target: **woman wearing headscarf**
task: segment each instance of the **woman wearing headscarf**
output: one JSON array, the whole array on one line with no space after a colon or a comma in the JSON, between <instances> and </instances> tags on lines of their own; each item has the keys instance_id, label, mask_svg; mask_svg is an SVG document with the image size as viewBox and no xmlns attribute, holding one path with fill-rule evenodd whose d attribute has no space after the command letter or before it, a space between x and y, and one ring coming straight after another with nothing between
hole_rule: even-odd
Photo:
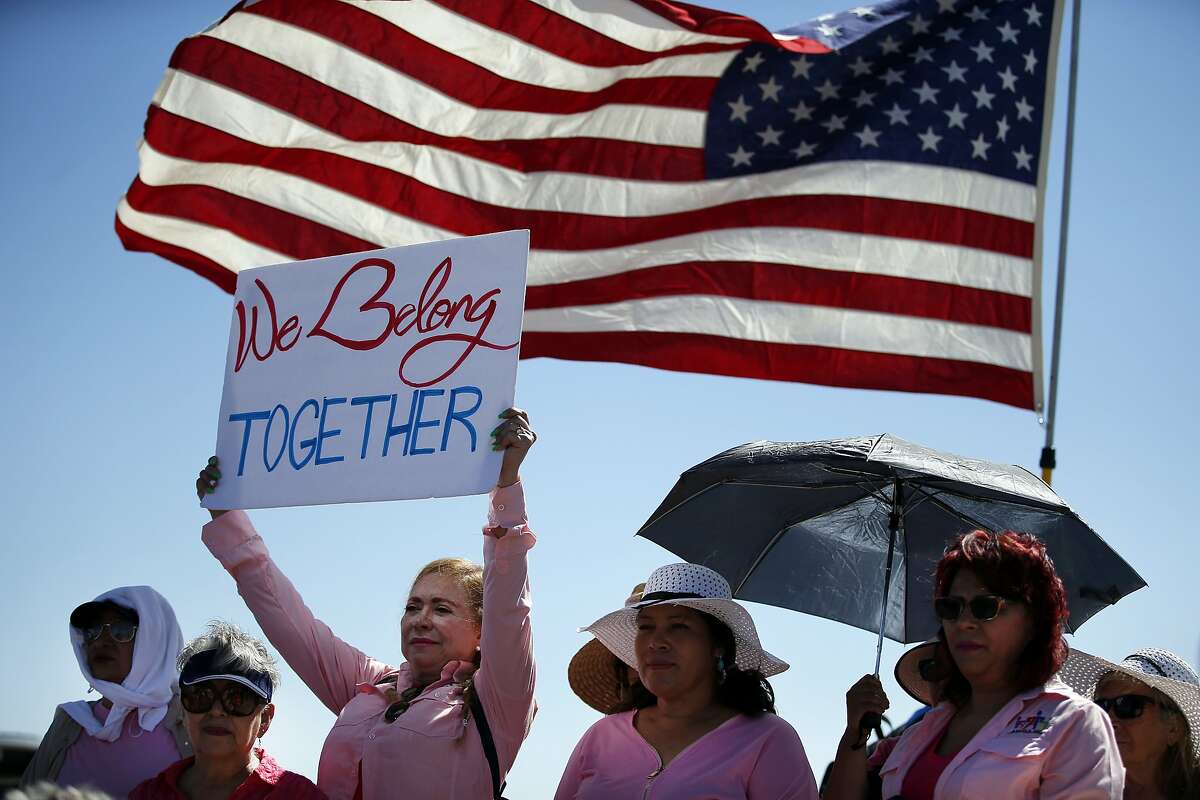
<instances>
[{"instance_id":1,"label":"woman wearing headscarf","mask_svg":"<svg viewBox=\"0 0 1200 800\"><path fill-rule=\"evenodd\" d=\"M188 643L178 657L180 691L185 723L193 744L195 754L177 762L141 784L130 794L131 800L190 800L194 798L236 798L240 800L265 800L269 798L287 798L297 800L325 800L325 796L306 778L283 769L261 746L261 739L267 734L276 713L272 698L280 677L273 658L262 643L229 623L213 621L205 634Z\"/></svg>"},{"instance_id":2,"label":"woman wearing headscarf","mask_svg":"<svg viewBox=\"0 0 1200 800\"><path fill-rule=\"evenodd\" d=\"M884 740L868 761L860 721L866 712L883 713L889 702L877 677L864 676L847 692L847 727L839 745L824 797L828 800L864 800L874 772L884 798L903 797L907 800L1035 800L1121 800L1124 777L1111 724L1099 708L1055 677L1067 652L1061 635L1068 612L1065 590L1041 541L1028 533L974 531L957 538L940 560L936 570L934 608L942 623L938 640L912 649L902 657L896 671L899 682L914 697L933 708L898 738Z\"/></svg>"},{"instance_id":3,"label":"woman wearing headscarf","mask_svg":"<svg viewBox=\"0 0 1200 800\"><path fill-rule=\"evenodd\" d=\"M656 800L816 800L817 788L804 748L794 729L775 714L773 692L766 678L784 671L789 666L763 649L751 616L732 597L728 583L716 572L698 565L676 564L656 569L647 580L641 599L609 614L585 629L639 676L625 705L594 724L577 744L560 781L554 800L608 800L612 798L646 797Z\"/></svg>"},{"instance_id":4,"label":"woman wearing headscarf","mask_svg":"<svg viewBox=\"0 0 1200 800\"><path fill-rule=\"evenodd\" d=\"M192 751L180 711L175 660L184 642L173 610L165 598L147 585L115 588L76 608L70 616L69 637L85 682L100 695L100 700L67 702L57 707L53 721L22 778L22 786L47 779L63 786L88 785L115 796L125 797L134 786Z\"/></svg>"},{"instance_id":5,"label":"woman wearing headscarf","mask_svg":"<svg viewBox=\"0 0 1200 800\"><path fill-rule=\"evenodd\" d=\"M1147 648L1132 653L1119 663L1113 663L1077 650L1072 651L1061 673L1062 679L1075 690L1092 698L1110 717L1125 770L1125 800L1200 800L1200 676L1183 658L1167 650Z\"/></svg>"},{"instance_id":6,"label":"woman wearing headscarf","mask_svg":"<svg viewBox=\"0 0 1200 800\"><path fill-rule=\"evenodd\" d=\"M411 797L432 800L496 797L526 735L536 710L527 557L536 540L528 526L518 469L536 438L523 411L509 409L493 433L493 448L505 451L498 482L493 491L483 538L484 566L461 559L439 559L420 569L409 591L401 622L401 650L405 660L398 667L370 657L343 641L312 614L293 585L271 559L266 547L243 511L213 512L213 521L204 527L202 541L234 578L240 593L274 648L337 718L323 745L316 784L333 800ZM200 493L212 491L221 475L214 458L201 473L196 486ZM477 664L478 669L464 687L461 683ZM375 557L369 546L364 557Z\"/></svg>"}]
</instances>

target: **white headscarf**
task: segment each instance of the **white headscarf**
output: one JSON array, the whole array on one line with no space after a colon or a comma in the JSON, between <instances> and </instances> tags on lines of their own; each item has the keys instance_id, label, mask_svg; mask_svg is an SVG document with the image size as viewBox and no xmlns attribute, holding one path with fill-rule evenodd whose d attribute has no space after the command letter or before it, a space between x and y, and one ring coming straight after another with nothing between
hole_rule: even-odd
<instances>
[{"instance_id":1,"label":"white headscarf","mask_svg":"<svg viewBox=\"0 0 1200 800\"><path fill-rule=\"evenodd\" d=\"M153 730L166 716L168 706L176 690L178 674L176 659L183 645L182 635L173 610L167 600L149 586L119 587L95 597L95 602L109 601L138 613L138 623L130 672L121 684L96 679L90 674L81 631L69 625L70 639L85 681L113 704L104 723L98 721L88 701L69 702L59 706L90 735L102 741L112 742L119 739L127 714L137 711L139 726L146 731Z\"/></svg>"}]
</instances>

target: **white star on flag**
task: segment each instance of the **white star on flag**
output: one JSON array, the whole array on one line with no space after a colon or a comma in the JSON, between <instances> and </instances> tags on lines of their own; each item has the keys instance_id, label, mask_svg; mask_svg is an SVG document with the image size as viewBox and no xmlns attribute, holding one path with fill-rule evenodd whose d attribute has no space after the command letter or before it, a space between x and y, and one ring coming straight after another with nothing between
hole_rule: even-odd
<instances>
[{"instance_id":1,"label":"white star on flag","mask_svg":"<svg viewBox=\"0 0 1200 800\"><path fill-rule=\"evenodd\" d=\"M859 56L854 63L849 66L853 74L857 77L867 74L871 71L871 63Z\"/></svg>"},{"instance_id":2,"label":"white star on flag","mask_svg":"<svg viewBox=\"0 0 1200 800\"><path fill-rule=\"evenodd\" d=\"M1007 120L1007 116L1003 116L997 122L997 131L996 138L1000 141L1006 141L1007 134L1010 128L1010 125Z\"/></svg>"},{"instance_id":3,"label":"white star on flag","mask_svg":"<svg viewBox=\"0 0 1200 800\"><path fill-rule=\"evenodd\" d=\"M941 69L946 73L948 78L948 82L952 83L956 81L965 83L965 79L966 69L958 65L956 61L951 61L949 65Z\"/></svg>"},{"instance_id":4,"label":"white star on flag","mask_svg":"<svg viewBox=\"0 0 1200 800\"><path fill-rule=\"evenodd\" d=\"M791 151L796 155L797 159L801 159L813 155L815 152L815 146L803 140L799 145Z\"/></svg>"},{"instance_id":5,"label":"white star on flag","mask_svg":"<svg viewBox=\"0 0 1200 800\"><path fill-rule=\"evenodd\" d=\"M976 46L970 49L976 54L978 62L988 61L989 62L993 62L992 54L993 54L995 48L988 46L981 40Z\"/></svg>"},{"instance_id":6,"label":"white star on flag","mask_svg":"<svg viewBox=\"0 0 1200 800\"><path fill-rule=\"evenodd\" d=\"M920 97L920 103L936 103L936 96L940 90L930 87L927 81L919 87L912 90Z\"/></svg>"},{"instance_id":7,"label":"white star on flag","mask_svg":"<svg viewBox=\"0 0 1200 800\"><path fill-rule=\"evenodd\" d=\"M736 102L727 103L732 110L730 121L739 120L743 122L748 122L748 112L754 107L744 102L744 95L741 95Z\"/></svg>"},{"instance_id":8,"label":"white star on flag","mask_svg":"<svg viewBox=\"0 0 1200 800\"><path fill-rule=\"evenodd\" d=\"M1031 164L1032 154L1026 152L1023 146L1017 151L1013 153L1016 160L1018 169L1031 170Z\"/></svg>"},{"instance_id":9,"label":"white star on flag","mask_svg":"<svg viewBox=\"0 0 1200 800\"><path fill-rule=\"evenodd\" d=\"M986 85L981 83L979 89L971 92L976 100L977 108L992 108L991 102L996 96L992 93L988 92Z\"/></svg>"},{"instance_id":10,"label":"white star on flag","mask_svg":"<svg viewBox=\"0 0 1200 800\"><path fill-rule=\"evenodd\" d=\"M743 72L755 72L765 59L762 53L756 52L745 60L743 67Z\"/></svg>"},{"instance_id":11,"label":"white star on flag","mask_svg":"<svg viewBox=\"0 0 1200 800\"><path fill-rule=\"evenodd\" d=\"M838 97L838 85L834 84L827 78L821 86L817 87L817 91L823 101L833 99Z\"/></svg>"},{"instance_id":12,"label":"white star on flag","mask_svg":"<svg viewBox=\"0 0 1200 800\"><path fill-rule=\"evenodd\" d=\"M968 115L960 109L960 105L956 103L953 109L944 111L948 118L948 128L956 128L965 129L964 122Z\"/></svg>"},{"instance_id":13,"label":"white star on flag","mask_svg":"<svg viewBox=\"0 0 1200 800\"><path fill-rule=\"evenodd\" d=\"M997 76L1001 79L1003 89L1015 92L1016 86L1017 75L1014 74L1008 66L1006 66L1004 71Z\"/></svg>"},{"instance_id":14,"label":"white star on flag","mask_svg":"<svg viewBox=\"0 0 1200 800\"><path fill-rule=\"evenodd\" d=\"M798 122L802 120L811 120L814 108L809 106L803 101L799 101L796 105L790 108L794 122Z\"/></svg>"},{"instance_id":15,"label":"white star on flag","mask_svg":"<svg viewBox=\"0 0 1200 800\"><path fill-rule=\"evenodd\" d=\"M997 28L998 33L1000 33L1002 41L1016 44L1018 31L1005 21L1004 25Z\"/></svg>"},{"instance_id":16,"label":"white star on flag","mask_svg":"<svg viewBox=\"0 0 1200 800\"><path fill-rule=\"evenodd\" d=\"M911 112L911 110L901 108L898 103L894 103L891 109L884 111L885 115L889 117L890 124L894 125L899 124L908 125L908 116Z\"/></svg>"},{"instance_id":17,"label":"white star on flag","mask_svg":"<svg viewBox=\"0 0 1200 800\"><path fill-rule=\"evenodd\" d=\"M863 130L854 134L859 139L861 147L878 147L878 138L881 132L874 131L868 126L864 126Z\"/></svg>"},{"instance_id":18,"label":"white star on flag","mask_svg":"<svg viewBox=\"0 0 1200 800\"><path fill-rule=\"evenodd\" d=\"M1018 120L1024 119L1024 120L1032 122L1032 112L1035 108L1026 102L1024 96L1015 104L1017 111L1017 116Z\"/></svg>"},{"instance_id":19,"label":"white star on flag","mask_svg":"<svg viewBox=\"0 0 1200 800\"><path fill-rule=\"evenodd\" d=\"M797 78L801 77L808 79L812 63L803 55L796 58L792 59L793 78Z\"/></svg>"},{"instance_id":20,"label":"white star on flag","mask_svg":"<svg viewBox=\"0 0 1200 800\"><path fill-rule=\"evenodd\" d=\"M922 151L929 150L937 152L939 143L943 137L934 133L931 125L925 133L918 133L918 136L922 143Z\"/></svg>"},{"instance_id":21,"label":"white star on flag","mask_svg":"<svg viewBox=\"0 0 1200 800\"><path fill-rule=\"evenodd\" d=\"M733 162L732 166L736 167L741 165L750 166L753 154L744 150L740 145L735 152L727 154L732 158Z\"/></svg>"},{"instance_id":22,"label":"white star on flag","mask_svg":"<svg viewBox=\"0 0 1200 800\"><path fill-rule=\"evenodd\" d=\"M756 134L762 141L764 146L771 145L776 145L780 144L780 138L783 132L773 128L773 126L769 126Z\"/></svg>"},{"instance_id":23,"label":"white star on flag","mask_svg":"<svg viewBox=\"0 0 1200 800\"><path fill-rule=\"evenodd\" d=\"M771 76L766 83L760 83L759 86L763 93L763 100L771 100L777 102L779 101L779 92L782 90L783 86L775 81L774 76Z\"/></svg>"},{"instance_id":24,"label":"white star on flag","mask_svg":"<svg viewBox=\"0 0 1200 800\"><path fill-rule=\"evenodd\" d=\"M987 156L987 150L992 145L985 140L981 132L976 139L971 141L973 150L972 157L986 160Z\"/></svg>"},{"instance_id":25,"label":"white star on flag","mask_svg":"<svg viewBox=\"0 0 1200 800\"><path fill-rule=\"evenodd\" d=\"M829 133L833 133L834 131L843 130L845 126L846 117L832 114L829 119L821 123L820 123Z\"/></svg>"}]
</instances>

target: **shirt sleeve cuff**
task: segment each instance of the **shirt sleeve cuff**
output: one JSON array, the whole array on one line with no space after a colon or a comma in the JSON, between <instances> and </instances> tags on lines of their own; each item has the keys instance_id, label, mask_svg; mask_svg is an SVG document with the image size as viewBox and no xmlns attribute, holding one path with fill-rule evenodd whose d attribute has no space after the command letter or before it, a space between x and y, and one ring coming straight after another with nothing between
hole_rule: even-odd
<instances>
[{"instance_id":1,"label":"shirt sleeve cuff","mask_svg":"<svg viewBox=\"0 0 1200 800\"><path fill-rule=\"evenodd\" d=\"M512 528L528 524L522 482L519 480L510 486L494 488L490 493L490 501L487 527L491 528L495 527Z\"/></svg>"}]
</instances>

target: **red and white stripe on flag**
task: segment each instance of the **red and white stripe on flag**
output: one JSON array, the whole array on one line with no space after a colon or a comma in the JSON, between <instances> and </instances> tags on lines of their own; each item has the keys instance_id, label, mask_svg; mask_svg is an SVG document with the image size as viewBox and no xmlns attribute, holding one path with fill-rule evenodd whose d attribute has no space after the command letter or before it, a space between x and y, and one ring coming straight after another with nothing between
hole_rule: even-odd
<instances>
[{"instance_id":1,"label":"red and white stripe on flag","mask_svg":"<svg viewBox=\"0 0 1200 800\"><path fill-rule=\"evenodd\" d=\"M624 362L674 370L857 387L976 396L1026 408L1037 407L1040 393L1034 241L1038 188L985 176L964 187L962 171L909 163L834 161L745 176L706 178L705 130L714 88L741 50L753 42L817 55L829 49L814 40L776 38L752 20L651 0L435 0L305 0L262 0L237 6L220 23L180 43L148 112L138 174L116 211L116 229L126 248L160 254L231 291L241 268L514 228L532 230L522 356Z\"/></svg>"}]
</instances>

